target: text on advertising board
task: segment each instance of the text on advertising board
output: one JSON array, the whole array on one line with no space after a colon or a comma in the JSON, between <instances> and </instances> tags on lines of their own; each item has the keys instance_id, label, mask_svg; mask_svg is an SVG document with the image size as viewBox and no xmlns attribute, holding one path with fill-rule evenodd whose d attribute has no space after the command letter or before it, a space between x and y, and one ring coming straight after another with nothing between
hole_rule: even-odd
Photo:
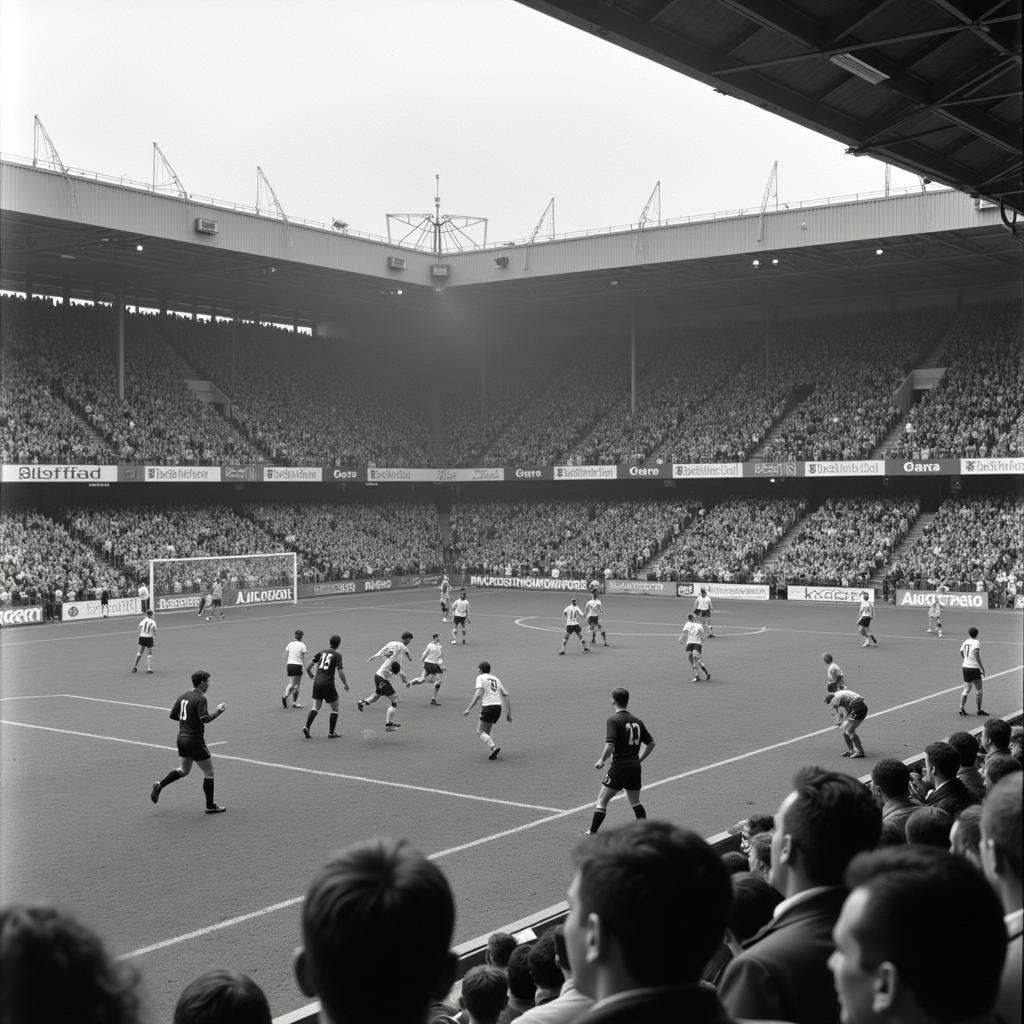
<instances>
[{"instance_id":1,"label":"text on advertising board","mask_svg":"<svg viewBox=\"0 0 1024 1024\"><path fill-rule=\"evenodd\" d=\"M14 626L43 623L43 610L41 606L26 606L28 607L8 608L0 610L0 626Z\"/></svg>"}]
</instances>

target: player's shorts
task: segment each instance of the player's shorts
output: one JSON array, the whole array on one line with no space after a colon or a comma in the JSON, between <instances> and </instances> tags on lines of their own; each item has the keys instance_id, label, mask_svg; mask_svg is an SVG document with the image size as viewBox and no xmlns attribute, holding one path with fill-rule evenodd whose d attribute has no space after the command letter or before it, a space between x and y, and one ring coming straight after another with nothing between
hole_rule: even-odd
<instances>
[{"instance_id":1,"label":"player's shorts","mask_svg":"<svg viewBox=\"0 0 1024 1024\"><path fill-rule=\"evenodd\" d=\"M222 607L222 598L214 597L211 603L211 607L216 608Z\"/></svg>"},{"instance_id":2,"label":"player's shorts","mask_svg":"<svg viewBox=\"0 0 1024 1024\"><path fill-rule=\"evenodd\" d=\"M479 720L492 725L500 719L502 711L502 705L496 704L494 705L488 705L481 708Z\"/></svg>"},{"instance_id":3,"label":"player's shorts","mask_svg":"<svg viewBox=\"0 0 1024 1024\"><path fill-rule=\"evenodd\" d=\"M440 601L440 605L443 611L447 612L449 610L450 606L449 602L442 598Z\"/></svg>"},{"instance_id":4,"label":"player's shorts","mask_svg":"<svg viewBox=\"0 0 1024 1024\"><path fill-rule=\"evenodd\" d=\"M826 689L828 693L832 694L840 690L845 689L845 683L844 679L841 675L837 680L829 680L826 684Z\"/></svg>"},{"instance_id":5,"label":"player's shorts","mask_svg":"<svg viewBox=\"0 0 1024 1024\"><path fill-rule=\"evenodd\" d=\"M587 620L589 625L592 627L596 627L599 626L599 616L595 615L590 615Z\"/></svg>"},{"instance_id":6,"label":"player's shorts","mask_svg":"<svg viewBox=\"0 0 1024 1024\"><path fill-rule=\"evenodd\" d=\"M465 625L466 621L466 616L453 616L453 625Z\"/></svg>"},{"instance_id":7,"label":"player's shorts","mask_svg":"<svg viewBox=\"0 0 1024 1024\"><path fill-rule=\"evenodd\" d=\"M340 698L334 681L332 679L328 681L314 681L312 689L312 698L315 700L321 700L331 703L337 702Z\"/></svg>"},{"instance_id":8,"label":"player's shorts","mask_svg":"<svg viewBox=\"0 0 1024 1024\"><path fill-rule=\"evenodd\" d=\"M702 643L687 643L685 649L687 653L691 652L702 653Z\"/></svg>"},{"instance_id":9,"label":"player's shorts","mask_svg":"<svg viewBox=\"0 0 1024 1024\"><path fill-rule=\"evenodd\" d=\"M177 741L177 749L180 757L190 759L196 762L201 762L209 759L211 754L203 739L196 739L179 734Z\"/></svg>"},{"instance_id":10,"label":"player's shorts","mask_svg":"<svg viewBox=\"0 0 1024 1024\"><path fill-rule=\"evenodd\" d=\"M154 638L150 636L139 636L139 646L143 648L154 649Z\"/></svg>"},{"instance_id":11,"label":"player's shorts","mask_svg":"<svg viewBox=\"0 0 1024 1024\"><path fill-rule=\"evenodd\" d=\"M389 697L394 696L396 691L389 681L376 674L374 678L375 693L380 696Z\"/></svg>"},{"instance_id":12,"label":"player's shorts","mask_svg":"<svg viewBox=\"0 0 1024 1024\"><path fill-rule=\"evenodd\" d=\"M425 662L423 666L424 670L424 676L438 675L442 674L444 670L442 666L434 663Z\"/></svg>"},{"instance_id":13,"label":"player's shorts","mask_svg":"<svg viewBox=\"0 0 1024 1024\"><path fill-rule=\"evenodd\" d=\"M100 599L101 606L109 606L109 595L102 595Z\"/></svg>"},{"instance_id":14,"label":"player's shorts","mask_svg":"<svg viewBox=\"0 0 1024 1024\"><path fill-rule=\"evenodd\" d=\"M864 628L868 628L872 621L872 616L862 616L858 621L858 626Z\"/></svg>"},{"instance_id":15,"label":"player's shorts","mask_svg":"<svg viewBox=\"0 0 1024 1024\"><path fill-rule=\"evenodd\" d=\"M709 619L711 614L710 609L698 609L697 614L699 618L704 619Z\"/></svg>"},{"instance_id":16,"label":"player's shorts","mask_svg":"<svg viewBox=\"0 0 1024 1024\"><path fill-rule=\"evenodd\" d=\"M623 789L633 791L640 789L642 775L640 763L617 764L613 762L601 784L613 790L619 791Z\"/></svg>"},{"instance_id":17,"label":"player's shorts","mask_svg":"<svg viewBox=\"0 0 1024 1024\"><path fill-rule=\"evenodd\" d=\"M857 700L852 703L848 710L848 718L854 721L862 721L867 717L868 711L868 707L863 700Z\"/></svg>"},{"instance_id":18,"label":"player's shorts","mask_svg":"<svg viewBox=\"0 0 1024 1024\"><path fill-rule=\"evenodd\" d=\"M287 663L286 666L286 675L289 677L301 677L303 670L303 666L300 664Z\"/></svg>"},{"instance_id":19,"label":"player's shorts","mask_svg":"<svg viewBox=\"0 0 1024 1024\"><path fill-rule=\"evenodd\" d=\"M965 683L980 684L982 679L981 669L976 667L963 667L962 670L963 679Z\"/></svg>"},{"instance_id":20,"label":"player's shorts","mask_svg":"<svg viewBox=\"0 0 1024 1024\"><path fill-rule=\"evenodd\" d=\"M576 624L567 624L565 628L565 632L567 636L574 634L581 635L581 627L578 623Z\"/></svg>"}]
</instances>

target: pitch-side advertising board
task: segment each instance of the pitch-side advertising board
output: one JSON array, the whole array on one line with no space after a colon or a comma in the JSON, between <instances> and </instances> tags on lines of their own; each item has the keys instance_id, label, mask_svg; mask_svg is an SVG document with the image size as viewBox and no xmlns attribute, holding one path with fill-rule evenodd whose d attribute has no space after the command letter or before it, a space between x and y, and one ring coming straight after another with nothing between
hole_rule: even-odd
<instances>
[{"instance_id":1,"label":"pitch-side advertising board","mask_svg":"<svg viewBox=\"0 0 1024 1024\"><path fill-rule=\"evenodd\" d=\"M721 583L701 581L684 581L674 584L676 595L683 598L696 598L702 589L712 598L766 601L770 599L770 591L768 586L764 584L742 583Z\"/></svg>"},{"instance_id":2,"label":"pitch-side advertising board","mask_svg":"<svg viewBox=\"0 0 1024 1024\"><path fill-rule=\"evenodd\" d=\"M43 622L43 609L41 605L34 605L0 609L0 627L4 628L24 625L39 624Z\"/></svg>"},{"instance_id":3,"label":"pitch-side advertising board","mask_svg":"<svg viewBox=\"0 0 1024 1024\"><path fill-rule=\"evenodd\" d=\"M896 589L896 607L927 608L931 604L933 597L938 597L941 608L959 608L984 611L988 609L988 592L938 592L932 591Z\"/></svg>"},{"instance_id":4,"label":"pitch-side advertising board","mask_svg":"<svg viewBox=\"0 0 1024 1024\"><path fill-rule=\"evenodd\" d=\"M796 585L790 584L787 588L786 596L788 600L807 602L856 604L863 600L863 596L866 592L871 600L875 600L876 593L873 587L862 587L856 588L826 585L814 586Z\"/></svg>"},{"instance_id":5,"label":"pitch-side advertising board","mask_svg":"<svg viewBox=\"0 0 1024 1024\"><path fill-rule=\"evenodd\" d=\"M105 617L115 617L141 615L141 603L139 597L126 597L124 598L111 598L106 608L107 616L104 616L104 607L98 599L92 600L64 602L62 606L62 621L78 621L84 619L97 619Z\"/></svg>"}]
</instances>

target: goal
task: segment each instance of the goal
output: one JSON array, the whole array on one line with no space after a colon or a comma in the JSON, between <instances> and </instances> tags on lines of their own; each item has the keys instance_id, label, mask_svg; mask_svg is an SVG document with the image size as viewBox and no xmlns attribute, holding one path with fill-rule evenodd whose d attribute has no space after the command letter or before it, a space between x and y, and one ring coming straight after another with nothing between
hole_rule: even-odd
<instances>
[{"instance_id":1,"label":"goal","mask_svg":"<svg viewBox=\"0 0 1024 1024\"><path fill-rule=\"evenodd\" d=\"M215 582L221 583L224 608L253 604L298 603L297 555L294 551L249 555L151 559L149 563L149 584L152 608L155 612L197 609L204 596L210 592Z\"/></svg>"}]
</instances>

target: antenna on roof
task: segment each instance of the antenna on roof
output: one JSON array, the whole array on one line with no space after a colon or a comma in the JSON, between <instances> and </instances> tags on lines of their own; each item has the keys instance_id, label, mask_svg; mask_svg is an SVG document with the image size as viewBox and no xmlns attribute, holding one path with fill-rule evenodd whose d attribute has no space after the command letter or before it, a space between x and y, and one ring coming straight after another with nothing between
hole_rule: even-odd
<instances>
[{"instance_id":1,"label":"antenna on roof","mask_svg":"<svg viewBox=\"0 0 1024 1024\"><path fill-rule=\"evenodd\" d=\"M773 164L771 172L763 194L758 225L757 242L763 241L763 228L765 211L769 203L770 199L774 197L775 205L775 209L778 210L778 187L777 176L778 162L776 159Z\"/></svg>"},{"instance_id":2,"label":"antenna on roof","mask_svg":"<svg viewBox=\"0 0 1024 1024\"><path fill-rule=\"evenodd\" d=\"M60 171L68 186L70 196L75 219L81 219L74 183L51 138L42 123L38 115L34 115L33 167L37 166L39 162L40 138L46 147L47 157L43 162Z\"/></svg>"},{"instance_id":3,"label":"antenna on roof","mask_svg":"<svg viewBox=\"0 0 1024 1024\"><path fill-rule=\"evenodd\" d=\"M439 174L435 174L434 213L418 213L386 214L388 237L389 242L401 245L407 243L418 249L428 248L438 258L446 252L461 251L465 249L486 247L488 218L451 214L440 215ZM410 229L396 240L392 235L392 220ZM479 243L469 232L482 226L483 240Z\"/></svg>"},{"instance_id":4,"label":"antenna on roof","mask_svg":"<svg viewBox=\"0 0 1024 1024\"><path fill-rule=\"evenodd\" d=\"M181 181L158 144L154 140L153 145L153 170L152 185L154 191L172 185L181 197L187 198L187 193ZM158 180L158 167L162 171L159 182ZM166 180L169 175L170 181Z\"/></svg>"},{"instance_id":5,"label":"antenna on roof","mask_svg":"<svg viewBox=\"0 0 1024 1024\"><path fill-rule=\"evenodd\" d=\"M256 213L260 215L261 209L273 210L279 218L287 224L289 220L282 207L274 190L261 167L257 165L257 190Z\"/></svg>"},{"instance_id":6,"label":"antenna on roof","mask_svg":"<svg viewBox=\"0 0 1024 1024\"><path fill-rule=\"evenodd\" d=\"M555 232L555 211L554 209L555 199L553 196L549 201L528 239L524 251L524 263L523 267L524 271L529 269L529 251L537 237L542 227L550 212L550 231L548 237L554 240Z\"/></svg>"},{"instance_id":7,"label":"antenna on roof","mask_svg":"<svg viewBox=\"0 0 1024 1024\"><path fill-rule=\"evenodd\" d=\"M635 242L635 256L638 256L642 246L641 234L652 216L655 224L660 225L661 219L661 183L658 179L639 217Z\"/></svg>"}]
</instances>

